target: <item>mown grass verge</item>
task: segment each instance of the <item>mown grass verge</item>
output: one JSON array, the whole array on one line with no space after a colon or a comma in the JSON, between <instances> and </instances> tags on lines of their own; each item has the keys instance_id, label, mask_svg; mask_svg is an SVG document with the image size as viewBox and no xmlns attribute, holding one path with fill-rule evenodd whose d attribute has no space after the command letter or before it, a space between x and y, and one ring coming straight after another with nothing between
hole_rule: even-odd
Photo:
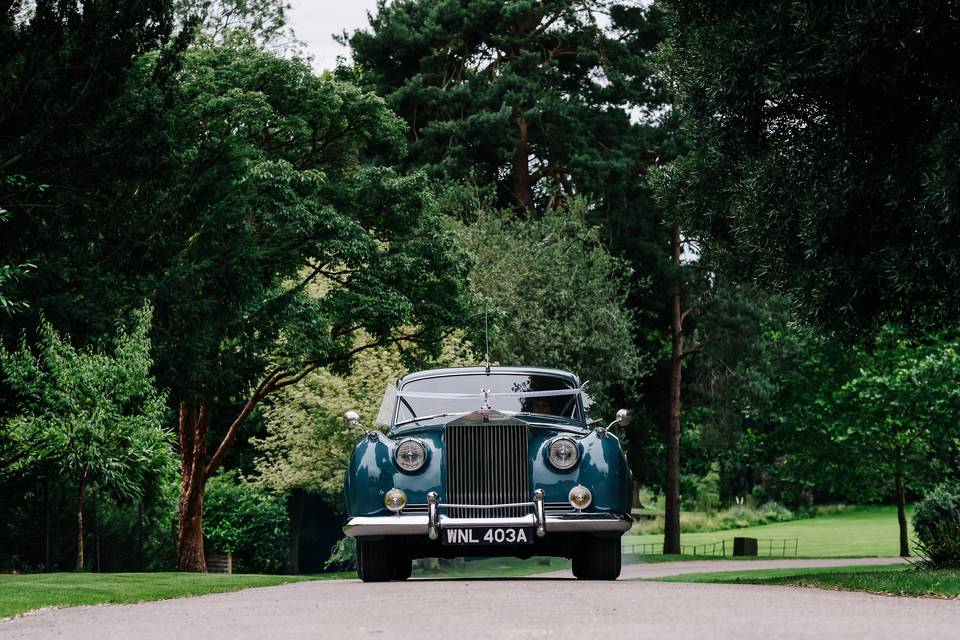
<instances>
[{"instance_id":1,"label":"mown grass verge","mask_svg":"<svg viewBox=\"0 0 960 640\"><path fill-rule=\"evenodd\" d=\"M899 548L898 543L899 538L896 508L892 506L850 506L838 512L818 516L814 518L702 533L684 533L681 537L682 545L699 545L737 536L753 537L763 539L798 539L798 555L809 557L852 557L897 556ZM663 535L628 535L623 538L623 545L651 543L656 544L662 543Z\"/></svg>"},{"instance_id":2,"label":"mown grass verge","mask_svg":"<svg viewBox=\"0 0 960 640\"><path fill-rule=\"evenodd\" d=\"M727 583L795 586L907 596L960 597L960 570L939 570L920 568L910 565L899 564L886 566L851 566L826 568L782 569L689 574L656 579L656 581L699 583Z\"/></svg>"},{"instance_id":3,"label":"mown grass verge","mask_svg":"<svg viewBox=\"0 0 960 640\"><path fill-rule=\"evenodd\" d=\"M261 587L326 577L338 577L338 573L319 576L230 575L214 574L162 573L52 573L23 575L0 575L0 619L43 607L88 605L112 603L122 604L233 591L251 587Z\"/></svg>"}]
</instances>

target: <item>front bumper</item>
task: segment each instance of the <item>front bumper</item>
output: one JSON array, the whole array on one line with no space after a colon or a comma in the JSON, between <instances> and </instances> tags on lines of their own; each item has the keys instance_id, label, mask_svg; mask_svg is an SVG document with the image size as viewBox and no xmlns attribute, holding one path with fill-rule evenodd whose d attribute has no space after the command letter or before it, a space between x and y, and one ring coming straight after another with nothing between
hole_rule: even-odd
<instances>
[{"instance_id":1,"label":"front bumper","mask_svg":"<svg viewBox=\"0 0 960 640\"><path fill-rule=\"evenodd\" d=\"M357 516L349 518L344 528L345 534L350 537L387 536L415 536L424 535L433 540L438 539L440 530L450 527L484 526L489 527L534 527L539 538L549 533L622 533L628 531L633 523L630 515L613 513L577 513L545 514L543 507L543 494L538 490L535 494L533 502L507 505L472 505L477 508L529 505L533 512L522 517L499 518L454 518L441 513L445 507L454 506L462 507L471 505L441 505L435 494L428 495L429 507L428 514L404 514L381 516Z\"/></svg>"},{"instance_id":2,"label":"front bumper","mask_svg":"<svg viewBox=\"0 0 960 640\"><path fill-rule=\"evenodd\" d=\"M428 535L429 520L427 515L399 515L395 516L358 516L349 519L344 527L345 534L351 537L417 535ZM580 532L588 533L607 532L623 533L629 530L633 520L627 515L600 513L581 513L549 515L545 517L545 534ZM532 515L516 518L452 518L440 515L439 528L462 526L514 527L519 526L536 526L536 518Z\"/></svg>"}]
</instances>

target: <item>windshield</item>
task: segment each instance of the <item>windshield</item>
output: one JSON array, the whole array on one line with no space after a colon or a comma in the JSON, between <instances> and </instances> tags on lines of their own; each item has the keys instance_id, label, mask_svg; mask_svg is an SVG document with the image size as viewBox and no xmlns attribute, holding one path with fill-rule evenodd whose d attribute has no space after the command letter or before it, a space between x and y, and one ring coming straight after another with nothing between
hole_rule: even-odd
<instances>
[{"instance_id":1,"label":"windshield","mask_svg":"<svg viewBox=\"0 0 960 640\"><path fill-rule=\"evenodd\" d=\"M490 408L505 413L527 413L554 416L581 421L580 391L569 382L561 378L547 375L502 374L491 373L433 377L414 380L405 384L399 392L399 406L395 424L431 416L467 413L482 408L485 397Z\"/></svg>"}]
</instances>

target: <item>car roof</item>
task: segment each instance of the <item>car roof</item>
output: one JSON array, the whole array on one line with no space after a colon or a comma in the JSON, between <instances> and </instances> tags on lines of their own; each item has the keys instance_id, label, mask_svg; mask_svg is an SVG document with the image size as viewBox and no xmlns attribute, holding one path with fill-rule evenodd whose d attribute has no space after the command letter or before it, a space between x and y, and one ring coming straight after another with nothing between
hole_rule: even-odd
<instances>
[{"instance_id":1,"label":"car roof","mask_svg":"<svg viewBox=\"0 0 960 640\"><path fill-rule=\"evenodd\" d=\"M491 375L498 374L541 375L556 377L566 380L575 386L581 386L577 375L563 370L535 367L522 367L492 366L488 368L484 366L473 366L471 367L457 367L433 369L409 373L401 378L398 382L398 387L412 381L425 378L477 374L487 374Z\"/></svg>"}]
</instances>

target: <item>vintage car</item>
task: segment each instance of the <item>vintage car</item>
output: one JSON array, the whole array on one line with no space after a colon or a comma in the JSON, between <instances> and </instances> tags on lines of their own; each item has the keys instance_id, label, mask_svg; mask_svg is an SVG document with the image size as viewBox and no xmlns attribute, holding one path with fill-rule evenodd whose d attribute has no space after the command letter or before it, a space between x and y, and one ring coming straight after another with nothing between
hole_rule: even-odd
<instances>
[{"instance_id":1,"label":"vintage car","mask_svg":"<svg viewBox=\"0 0 960 640\"><path fill-rule=\"evenodd\" d=\"M558 370L488 366L431 370L408 374L386 390L377 420L388 432L369 430L356 446L346 472L345 489L348 517L344 531L357 540L358 576L364 581L404 580L410 576L412 559L425 557L556 556L571 558L574 576L583 579L616 579L621 569L620 536L631 527L631 473L612 426L627 421L623 409L611 424L594 428L585 415L590 400L576 375ZM345 419L360 427L359 416L351 410Z\"/></svg>"}]
</instances>

